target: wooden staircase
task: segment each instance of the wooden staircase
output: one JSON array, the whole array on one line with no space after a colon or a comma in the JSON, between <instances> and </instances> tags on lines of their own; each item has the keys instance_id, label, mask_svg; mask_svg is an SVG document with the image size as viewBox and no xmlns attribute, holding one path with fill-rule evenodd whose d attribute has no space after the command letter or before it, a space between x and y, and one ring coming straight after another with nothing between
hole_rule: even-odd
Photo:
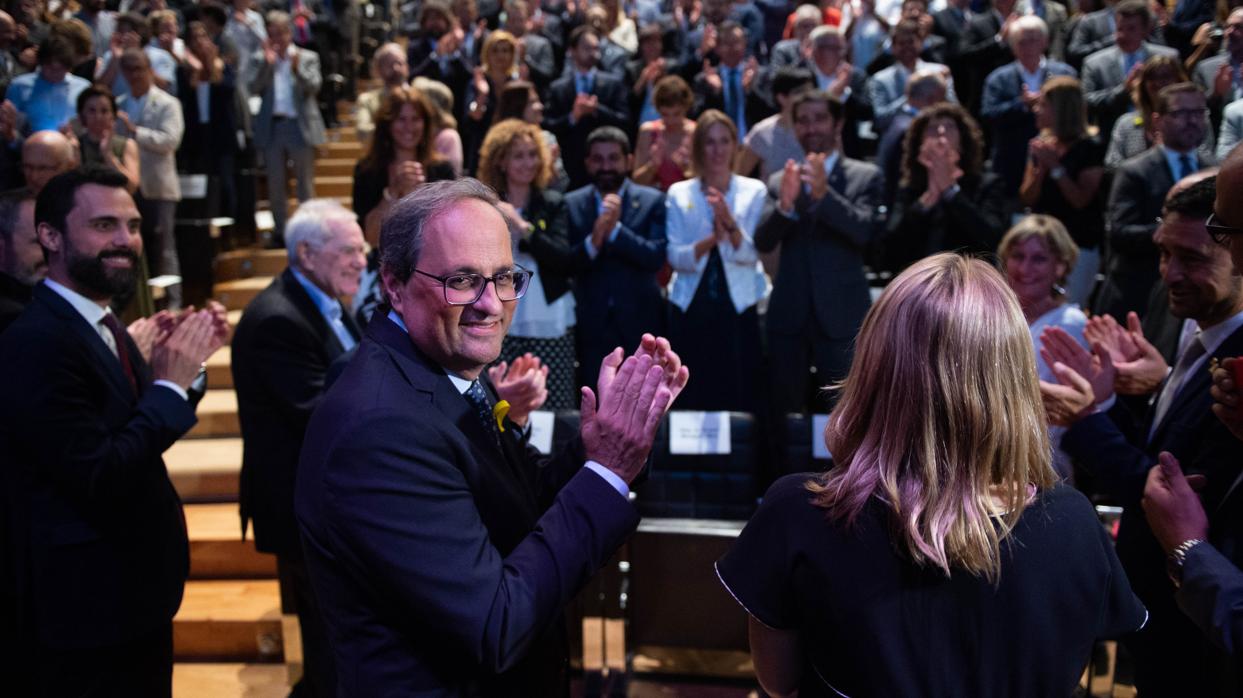
<instances>
[{"instance_id":1,"label":"wooden staircase","mask_svg":"<svg viewBox=\"0 0 1243 698\"><path fill-rule=\"evenodd\" d=\"M301 669L297 663L300 648L286 646L287 631L293 631L289 644L296 644L296 621L290 616L282 616L274 556L257 552L250 536L242 538L238 502L242 447L231 369L231 351L227 345L208 360L208 390L198 408L196 426L164 454L174 484L185 503L191 555L191 577L186 586L184 601L174 621L174 697L179 698L283 698ZM214 297L228 308L230 327L236 326L247 303L286 268L286 251L249 248L221 253L216 260ZM316 196L335 198L350 206L353 166L363 153L354 131L352 114L342 113L342 127L330 131L330 142L320 152L316 162ZM298 202L290 201L291 214Z\"/></svg>"}]
</instances>

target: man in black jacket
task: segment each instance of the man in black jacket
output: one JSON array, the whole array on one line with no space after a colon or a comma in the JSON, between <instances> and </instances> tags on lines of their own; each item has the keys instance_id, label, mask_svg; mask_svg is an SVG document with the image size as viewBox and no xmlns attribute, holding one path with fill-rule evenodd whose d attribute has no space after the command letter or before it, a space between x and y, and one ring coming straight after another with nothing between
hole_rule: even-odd
<instances>
[{"instance_id":1,"label":"man in black jacket","mask_svg":"<svg viewBox=\"0 0 1243 698\"><path fill-rule=\"evenodd\" d=\"M31 300L33 288L46 274L47 266L42 249L39 245L34 226L35 199L23 190L0 195L0 333L21 313Z\"/></svg>"},{"instance_id":2,"label":"man in black jacket","mask_svg":"<svg viewBox=\"0 0 1243 698\"><path fill-rule=\"evenodd\" d=\"M581 187L589 182L585 164L587 136L598 127L610 125L624 130L630 122L626 87L619 78L596 68L600 53L600 38L590 26L582 25L570 33L567 65L567 74L553 82L550 88L545 127L556 135L562 151L562 158L570 179L570 189Z\"/></svg>"},{"instance_id":3,"label":"man in black jacket","mask_svg":"<svg viewBox=\"0 0 1243 698\"><path fill-rule=\"evenodd\" d=\"M285 236L290 266L246 307L232 342L232 368L244 445L241 486L241 512L243 529L253 520L257 550L276 554L284 604L296 609L302 629L305 684L315 696L334 696L335 682L331 654L308 583L293 508L295 476L307 423L324 394L325 376L333 360L356 345L360 334L338 298L356 293L365 262L365 241L354 214L332 200L314 200L303 205L288 223Z\"/></svg>"},{"instance_id":4,"label":"man in black jacket","mask_svg":"<svg viewBox=\"0 0 1243 698\"><path fill-rule=\"evenodd\" d=\"M171 695L172 620L180 604L189 564L188 542L180 503L160 454L194 425L196 400L188 392L205 360L222 345L227 328L222 311L206 310L182 316L153 344L150 365L110 309L109 302L135 284L142 251L139 214L121 173L93 168L58 175L45 186L36 203L37 236L47 255L48 273L25 312L0 337L0 382L6 389L0 404L0 444L6 460L0 485L9 535L4 545L5 594L15 594L20 617L10 624L7 602L0 632L18 638L14 673L6 672L14 695Z\"/></svg>"}]
</instances>

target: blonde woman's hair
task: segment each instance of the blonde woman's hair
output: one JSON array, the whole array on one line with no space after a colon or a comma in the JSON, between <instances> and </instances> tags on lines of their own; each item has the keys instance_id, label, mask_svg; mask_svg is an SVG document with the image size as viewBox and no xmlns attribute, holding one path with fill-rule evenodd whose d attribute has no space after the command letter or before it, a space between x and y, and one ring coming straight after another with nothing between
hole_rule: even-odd
<instances>
[{"instance_id":1,"label":"blonde woman's hair","mask_svg":"<svg viewBox=\"0 0 1243 698\"><path fill-rule=\"evenodd\" d=\"M506 119L496 124L487 132L480 150L480 159L477 170L478 179L499 193L506 190L507 178L503 168L514 144L523 139L528 139L535 146L541 163L535 179L532 183L533 188L542 189L546 187L551 177L551 159L539 126L528 123L520 119Z\"/></svg>"},{"instance_id":2,"label":"blonde woman's hair","mask_svg":"<svg viewBox=\"0 0 1243 698\"><path fill-rule=\"evenodd\" d=\"M1030 488L1049 489L1056 481L1030 334L1019 304L998 271L983 261L946 252L920 260L892 281L864 319L848 377L838 386L842 395L827 425L825 438L836 465L806 484L816 505L826 508L830 517L850 525L873 498L889 509L898 545L918 565L940 568L948 577L955 568L997 583L1001 565L1001 542L1010 534L1027 504Z\"/></svg>"},{"instance_id":3,"label":"blonde woman's hair","mask_svg":"<svg viewBox=\"0 0 1243 698\"><path fill-rule=\"evenodd\" d=\"M513 63L506 69L511 70L516 67L517 61L518 42L516 37L508 31L498 29L490 32L485 39L480 52L480 62L486 70L491 67L491 51L497 46L503 44L508 44L513 51Z\"/></svg>"},{"instance_id":4,"label":"blonde woman's hair","mask_svg":"<svg viewBox=\"0 0 1243 698\"><path fill-rule=\"evenodd\" d=\"M1039 238L1044 242L1049 251L1066 268L1058 284L1065 284L1066 278L1074 267L1079 255L1079 249L1063 223L1051 216L1043 214L1032 214L1024 217L1011 227L1003 237L998 246L998 256L1000 264L1004 265L1014 247L1031 238Z\"/></svg>"}]
</instances>

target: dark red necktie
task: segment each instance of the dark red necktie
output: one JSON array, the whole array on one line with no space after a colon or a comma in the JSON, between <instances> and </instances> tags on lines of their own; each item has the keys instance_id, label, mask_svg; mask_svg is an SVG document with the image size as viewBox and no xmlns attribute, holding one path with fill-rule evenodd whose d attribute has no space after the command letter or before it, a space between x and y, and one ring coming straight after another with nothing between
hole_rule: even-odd
<instances>
[{"instance_id":1,"label":"dark red necktie","mask_svg":"<svg viewBox=\"0 0 1243 698\"><path fill-rule=\"evenodd\" d=\"M130 356L126 339L127 331L121 325L114 314L106 313L102 320L102 324L107 328L113 337L121 366L134 394L138 395L138 387L136 375Z\"/></svg>"}]
</instances>

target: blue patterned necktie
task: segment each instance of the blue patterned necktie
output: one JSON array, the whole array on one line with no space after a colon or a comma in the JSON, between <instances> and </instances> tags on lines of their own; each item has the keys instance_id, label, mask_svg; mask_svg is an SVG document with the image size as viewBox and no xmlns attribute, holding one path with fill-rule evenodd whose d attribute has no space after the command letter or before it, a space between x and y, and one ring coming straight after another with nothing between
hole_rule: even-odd
<instances>
[{"instance_id":1,"label":"blue patterned necktie","mask_svg":"<svg viewBox=\"0 0 1243 698\"><path fill-rule=\"evenodd\" d=\"M480 382L477 380L472 382L467 391L463 394L475 410L476 416L480 421L485 431L491 434L497 445L500 446L500 434L488 400L485 392Z\"/></svg>"},{"instance_id":2,"label":"blue patterned necktie","mask_svg":"<svg viewBox=\"0 0 1243 698\"><path fill-rule=\"evenodd\" d=\"M1194 167L1188 154L1182 154L1179 159L1180 170L1181 170L1179 177L1180 180L1185 178L1195 173Z\"/></svg>"}]
</instances>

